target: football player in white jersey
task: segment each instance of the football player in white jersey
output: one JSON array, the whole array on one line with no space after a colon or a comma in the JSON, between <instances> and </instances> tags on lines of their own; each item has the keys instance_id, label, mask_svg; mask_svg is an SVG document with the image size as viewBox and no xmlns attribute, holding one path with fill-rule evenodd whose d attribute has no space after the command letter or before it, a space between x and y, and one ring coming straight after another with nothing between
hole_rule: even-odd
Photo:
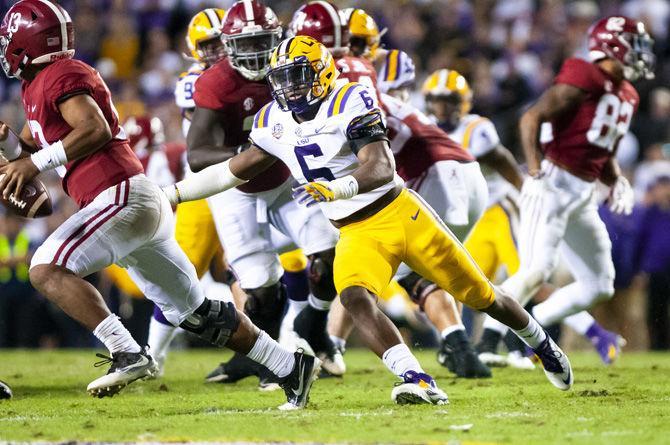
<instances>
[{"instance_id":1,"label":"football player in white jersey","mask_svg":"<svg viewBox=\"0 0 670 445\"><path fill-rule=\"evenodd\" d=\"M516 240L519 217L517 199L524 177L518 164L511 153L503 146L493 123L487 118L471 112L473 93L466 79L455 70L441 69L431 74L425 81L422 90L428 111L436 121L450 136L473 154L481 164L489 188L489 203L486 211L464 245L489 279L494 280L501 273L508 276L517 272L519 263ZM484 324L484 333L478 347L481 359L491 366L511 366L523 369L532 369L535 365L517 349L513 349L506 358L496 353L500 338L507 332L507 328L488 316ZM606 345L593 343L604 362L609 363L615 360L625 340L599 326L599 331L611 334L598 337ZM598 324L589 313L585 311L564 320L566 324L578 332L583 333L580 326ZM546 284L539 292L547 296L553 289Z\"/></svg>"},{"instance_id":2,"label":"football player in white jersey","mask_svg":"<svg viewBox=\"0 0 670 445\"><path fill-rule=\"evenodd\" d=\"M392 390L392 399L399 404L416 403L443 404L448 399L402 341L398 330L376 305L376 298L388 284L400 263L404 262L469 306L483 311L508 324L539 356L549 380L557 389L566 390L572 387L573 377L568 358L534 320L514 299L493 287L434 211L414 193L404 188L402 179L395 173L393 157L389 148L382 114L368 87L352 82L335 89L338 74L333 58L324 46L310 37L299 36L283 40L273 52L267 77L275 100L266 105L256 114L250 137L250 148L226 161L207 168L164 190L171 202L198 199L239 185L261 173L280 159L302 185L294 189L297 202L310 206L317 205L340 231L334 262L335 286L345 307L353 317L363 340L402 381Z\"/></svg>"}]
</instances>

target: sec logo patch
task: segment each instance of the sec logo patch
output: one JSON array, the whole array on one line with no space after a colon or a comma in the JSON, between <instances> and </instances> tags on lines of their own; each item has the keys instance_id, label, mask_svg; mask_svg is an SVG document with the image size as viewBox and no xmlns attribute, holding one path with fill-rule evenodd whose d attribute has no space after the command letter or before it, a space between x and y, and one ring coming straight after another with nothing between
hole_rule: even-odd
<instances>
[{"instance_id":1,"label":"sec logo patch","mask_svg":"<svg viewBox=\"0 0 670 445\"><path fill-rule=\"evenodd\" d=\"M253 108L254 104L254 100L250 97L248 97L244 100L243 105L245 111L249 111Z\"/></svg>"}]
</instances>

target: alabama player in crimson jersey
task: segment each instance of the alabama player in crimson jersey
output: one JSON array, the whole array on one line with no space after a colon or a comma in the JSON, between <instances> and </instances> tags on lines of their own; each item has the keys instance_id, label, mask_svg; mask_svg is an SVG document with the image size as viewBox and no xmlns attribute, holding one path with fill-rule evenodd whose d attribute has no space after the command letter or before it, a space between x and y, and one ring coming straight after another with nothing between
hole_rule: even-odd
<instances>
[{"instance_id":1,"label":"alabama player in crimson jersey","mask_svg":"<svg viewBox=\"0 0 670 445\"><path fill-rule=\"evenodd\" d=\"M319 368L318 359L285 350L230 304L205 298L192 265L175 241L171 204L158 187L144 176L141 163L133 152L120 125L107 87L98 73L83 62L74 60L74 28L68 13L60 6L45 0L21 0L9 9L0 26L0 63L6 75L22 81L22 99L27 120L20 137L10 142L5 123L0 125L0 133L7 141L4 145L18 150L3 150L3 156L11 161L0 169L0 192L18 194L25 183L44 170L57 169L62 175L65 190L82 208L56 229L36 251L31 262L30 279L35 288L96 335L112 354L99 364L111 363L108 374L90 383L87 390L96 397L112 396L133 381L154 375L156 365L148 350L139 346L115 315L110 312L98 291L82 278L113 263L125 265L144 293L160 307L169 321L219 346L227 346L266 366L285 389L288 400L285 410L305 407L309 390Z\"/></svg>"},{"instance_id":2,"label":"alabama player in crimson jersey","mask_svg":"<svg viewBox=\"0 0 670 445\"><path fill-rule=\"evenodd\" d=\"M370 87L381 100L382 109L387 117L388 134L398 173L409 187L417 191L438 213L460 240L464 239L483 211L486 201L486 185L478 165L470 154L451 140L425 116L421 112L391 96L380 94L377 88L377 77L373 66L367 59L349 55L347 27L335 5L325 1L313 1L296 10L288 30L292 35L307 35L327 43L326 47L333 53L340 76L338 84L343 85L349 82L359 82ZM461 377L490 377L490 371L479 359L466 335L455 300L431 282L423 279L403 264L396 275L400 284L425 313L441 334L442 344L438 360ZM338 347L343 348L353 325L341 304L336 304L332 310L329 331ZM398 67L404 76L402 85L414 83L413 71ZM390 77L401 77L396 74Z\"/></svg>"},{"instance_id":3,"label":"alabama player in crimson jersey","mask_svg":"<svg viewBox=\"0 0 670 445\"><path fill-rule=\"evenodd\" d=\"M324 367L340 374L343 363L326 332L326 314L322 309L327 309L336 295L332 279L332 260L338 233L318 210L301 208L291 198L291 177L285 165L279 162L248 183L208 199L227 260L248 297L244 309L253 321L268 332L273 338L277 338L285 303L285 292L280 282L282 270L277 254L277 243L274 234L279 234L288 251L300 247L310 259L310 292L309 303L298 316L295 323L296 333L308 341L313 350L324 357ZM232 5L225 17L222 27L222 37L228 56L203 72L195 83L195 105L187 138L189 166L196 172L231 157L248 146L248 137L255 115L262 106L271 100L271 91L263 78L268 70L270 53L281 37L281 27L273 11L257 0L241 0ZM252 367L243 354L237 354L227 363L223 363L206 378L212 381L231 382L261 371Z\"/></svg>"},{"instance_id":4,"label":"alabama player in crimson jersey","mask_svg":"<svg viewBox=\"0 0 670 445\"><path fill-rule=\"evenodd\" d=\"M619 141L627 131L639 101L638 94L630 82L642 78L652 78L654 57L651 51L652 41L642 22L619 16L614 16L597 21L589 31L589 61L572 58L565 61L553 84L522 117L520 123L521 140L530 176L522 187L519 249L520 265L518 272L501 285L524 303L551 274L556 264L559 245L575 281L553 293L545 302L535 306L533 313L542 325L551 325L613 296L614 268L611 257L611 243L604 224L599 218L595 193L595 181L599 180L611 187L609 206L616 213L630 214L633 203L633 193L627 180L621 173L615 155ZM544 147L540 143L540 129L543 122L550 123L550 134L543 135Z\"/></svg>"}]
</instances>

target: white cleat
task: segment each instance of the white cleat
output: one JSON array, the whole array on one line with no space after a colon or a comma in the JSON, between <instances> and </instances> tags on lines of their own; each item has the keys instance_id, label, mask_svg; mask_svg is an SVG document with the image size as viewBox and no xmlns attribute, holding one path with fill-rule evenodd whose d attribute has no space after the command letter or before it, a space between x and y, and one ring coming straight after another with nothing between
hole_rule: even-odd
<instances>
[{"instance_id":1,"label":"white cleat","mask_svg":"<svg viewBox=\"0 0 670 445\"><path fill-rule=\"evenodd\" d=\"M538 348L533 349L543 365L545 374L551 383L557 388L564 391L568 390L573 386L574 377L568 357L552 339L546 333L546 338Z\"/></svg>"},{"instance_id":2,"label":"white cleat","mask_svg":"<svg viewBox=\"0 0 670 445\"><path fill-rule=\"evenodd\" d=\"M142 351L135 353L121 352L113 354L111 358L101 354L95 354L99 357L105 359L95 364L96 367L111 363L111 366L107 374L95 380L88 385L87 390L91 396L100 398L108 396L111 397L118 393L129 384L137 380L155 376L158 371L158 367L156 363L149 353L147 346Z\"/></svg>"},{"instance_id":3,"label":"white cleat","mask_svg":"<svg viewBox=\"0 0 670 445\"><path fill-rule=\"evenodd\" d=\"M512 351L507 354L506 360L508 365L513 368L523 370L534 370L536 367L532 360L528 357L524 355L521 351Z\"/></svg>"},{"instance_id":4,"label":"white cleat","mask_svg":"<svg viewBox=\"0 0 670 445\"><path fill-rule=\"evenodd\" d=\"M481 362L490 367L508 367L509 363L506 357L502 355L496 353L490 352L479 352L478 356Z\"/></svg>"},{"instance_id":5,"label":"white cleat","mask_svg":"<svg viewBox=\"0 0 670 445\"><path fill-rule=\"evenodd\" d=\"M279 410L285 411L302 409L306 406L309 400L309 394L313 383L318 377L321 366L320 360L299 350L294 353L295 360L295 364L291 373L280 381L280 385L284 390L288 401L279 407Z\"/></svg>"},{"instance_id":6,"label":"white cleat","mask_svg":"<svg viewBox=\"0 0 670 445\"><path fill-rule=\"evenodd\" d=\"M318 354L319 359L322 361L322 370L326 371L329 374L336 377L340 377L344 375L346 371L346 365L342 353L336 348L331 355L324 352Z\"/></svg>"},{"instance_id":7,"label":"white cleat","mask_svg":"<svg viewBox=\"0 0 670 445\"><path fill-rule=\"evenodd\" d=\"M392 401L399 405L414 404L428 404L441 405L448 404L448 397L446 393L437 387L436 383L430 375L423 373L419 373L412 371L408 371L403 376L403 381L396 384L392 391L391 397Z\"/></svg>"}]
</instances>

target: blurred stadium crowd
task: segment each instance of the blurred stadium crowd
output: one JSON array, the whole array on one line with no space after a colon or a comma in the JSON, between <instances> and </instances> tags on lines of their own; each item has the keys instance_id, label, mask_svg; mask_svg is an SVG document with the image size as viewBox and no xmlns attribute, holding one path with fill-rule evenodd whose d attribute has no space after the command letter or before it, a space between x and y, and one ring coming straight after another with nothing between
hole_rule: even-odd
<instances>
[{"instance_id":1,"label":"blurred stadium crowd","mask_svg":"<svg viewBox=\"0 0 670 445\"><path fill-rule=\"evenodd\" d=\"M527 0L370 0L351 2L336 1L337 5L363 7L387 31L381 40L386 47L402 49L412 56L417 67L417 89L413 102L422 109L420 85L426 75L437 68L455 68L469 79L474 91L474 111L493 119L505 145L520 155L516 128L521 111L546 88L565 57L586 54L586 30L600 16L617 13L644 20L654 38L657 60L656 79L637 84L642 101L630 134L622 143L618 156L638 195L638 204L631 217L612 216L604 207L600 212L610 231L617 274L617 297L596 310L596 317L607 327L623 334L632 348L670 349L670 87L670 2L663 0L595 1ZM182 143L180 110L174 105L173 89L178 75L188 67L184 37L188 21L197 10L211 6L227 8L233 0L65 0L60 2L74 17L77 57L96 67L107 82L122 120L130 116L147 115L158 116L164 123L167 143ZM56 178L49 178L56 210L49 219L29 222L0 212L0 347L73 347L94 345L94 338L33 291L27 279L27 267L32 250L76 208L62 192ZM89 278L102 284L113 311L122 315L138 340L147 337L143 330L151 310L151 303L129 299L103 275ZM23 112L20 103L20 83L3 77L0 81L0 119L16 129L23 125ZM294 0L266 1L286 24L301 2ZM13 1L1 0L3 13Z\"/></svg>"}]
</instances>

